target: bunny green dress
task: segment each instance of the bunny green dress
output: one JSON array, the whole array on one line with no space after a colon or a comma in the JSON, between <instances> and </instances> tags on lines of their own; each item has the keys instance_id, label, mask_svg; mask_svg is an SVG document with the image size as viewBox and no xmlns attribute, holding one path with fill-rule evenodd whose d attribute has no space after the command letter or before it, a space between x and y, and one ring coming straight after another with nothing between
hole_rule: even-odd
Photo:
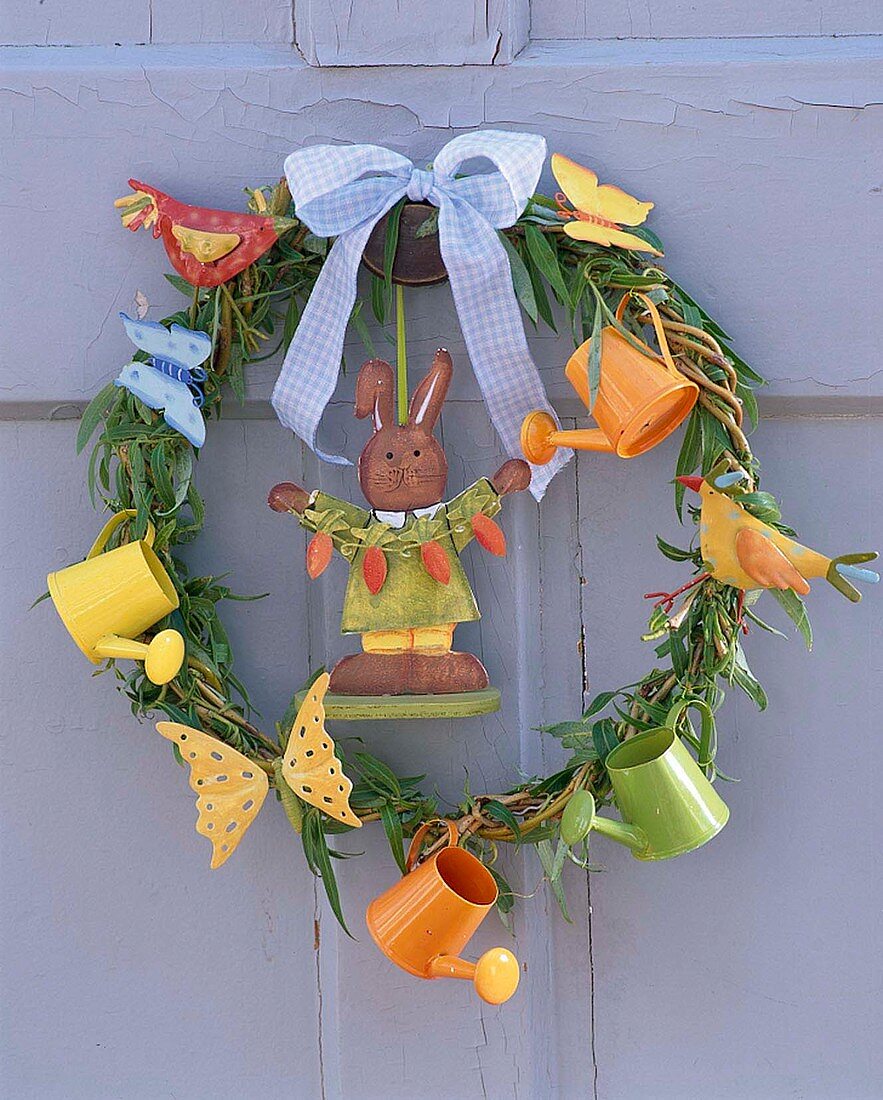
<instances>
[{"instance_id":1,"label":"bunny green dress","mask_svg":"<svg viewBox=\"0 0 883 1100\"><path fill-rule=\"evenodd\" d=\"M490 482L483 478L448 502L412 513L376 513L317 491L301 517L301 524L310 531L322 531L330 536L336 549L351 563L341 622L341 633L416 633L415 628L447 628L448 647L454 623L479 619L479 609L458 556L474 536L471 519L478 512L490 517L500 511L500 498ZM371 594L363 575L363 559L368 546L378 546L385 556L388 572L383 586L377 594ZM445 552L450 566L450 582L444 585L432 577L422 562L420 546L435 540ZM422 648L413 641L390 645L389 649ZM425 645L432 646L432 631L422 631Z\"/></svg>"}]
</instances>

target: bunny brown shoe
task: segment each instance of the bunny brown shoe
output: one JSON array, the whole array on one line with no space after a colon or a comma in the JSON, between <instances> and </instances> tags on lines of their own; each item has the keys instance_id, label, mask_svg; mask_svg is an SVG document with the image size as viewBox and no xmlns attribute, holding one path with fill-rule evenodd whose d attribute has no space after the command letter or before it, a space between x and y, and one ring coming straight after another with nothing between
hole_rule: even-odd
<instances>
[{"instance_id":1,"label":"bunny brown shoe","mask_svg":"<svg viewBox=\"0 0 883 1100\"><path fill-rule=\"evenodd\" d=\"M342 658L332 670L329 687L330 693L351 696L376 696L405 694L412 690L409 684L409 653L381 654L363 652Z\"/></svg>"},{"instance_id":2,"label":"bunny brown shoe","mask_svg":"<svg viewBox=\"0 0 883 1100\"><path fill-rule=\"evenodd\" d=\"M479 691L486 689L489 684L488 674L480 661L471 654L463 652L450 652L440 655L412 653L408 690L415 694L446 694Z\"/></svg>"}]
</instances>

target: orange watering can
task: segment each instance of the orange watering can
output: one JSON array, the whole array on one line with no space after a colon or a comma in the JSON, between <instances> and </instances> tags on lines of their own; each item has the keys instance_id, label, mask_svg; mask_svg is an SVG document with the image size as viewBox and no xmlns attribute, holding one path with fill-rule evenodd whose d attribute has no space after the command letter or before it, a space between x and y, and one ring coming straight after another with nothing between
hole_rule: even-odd
<instances>
[{"instance_id":1,"label":"orange watering can","mask_svg":"<svg viewBox=\"0 0 883 1100\"><path fill-rule=\"evenodd\" d=\"M514 955L504 948L492 948L474 964L458 956L495 903L498 895L496 882L488 870L473 854L458 846L458 832L453 822L443 821L448 833L446 845L415 868L416 859L427 830L434 822L423 823L413 838L406 863L408 873L392 887L369 904L366 915L367 926L376 944L391 961L414 976L426 979L448 977L472 980L479 996L488 1003L499 1004L509 999L518 988L519 964Z\"/></svg>"},{"instance_id":2,"label":"orange watering can","mask_svg":"<svg viewBox=\"0 0 883 1100\"><path fill-rule=\"evenodd\" d=\"M631 337L644 351L639 350L612 324L601 329L601 366L599 386L592 412L599 426L594 429L560 430L549 413L539 410L529 413L522 423L521 444L524 455L532 464L548 464L559 446L618 454L622 458L631 458L650 450L675 430L691 411L699 395L699 387L678 371L671 355L656 306L645 294L636 293L649 310L661 351L661 357L636 337ZM587 408L591 406L588 367L592 342L590 338L575 351L564 369L567 378ZM617 319L621 320L628 298L625 294L617 310Z\"/></svg>"},{"instance_id":3,"label":"orange watering can","mask_svg":"<svg viewBox=\"0 0 883 1100\"><path fill-rule=\"evenodd\" d=\"M148 644L138 641L138 637L179 606L178 596L170 578L152 548L155 535L154 527L150 524L145 538L105 551L106 544L118 526L136 515L135 510L124 510L111 517L103 528L84 561L50 574L47 579L51 598L68 632L87 657L95 664L106 658L125 658L144 661L147 676L154 684L163 684L174 678L183 663L185 649L182 636L175 630L160 631Z\"/></svg>"}]
</instances>

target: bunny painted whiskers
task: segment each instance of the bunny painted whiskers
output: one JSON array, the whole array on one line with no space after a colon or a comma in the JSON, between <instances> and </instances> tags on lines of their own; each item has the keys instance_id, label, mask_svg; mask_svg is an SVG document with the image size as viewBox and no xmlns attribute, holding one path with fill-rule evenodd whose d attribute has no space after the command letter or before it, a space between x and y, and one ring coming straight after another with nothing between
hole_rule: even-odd
<instances>
[{"instance_id":1,"label":"bunny painted whiskers","mask_svg":"<svg viewBox=\"0 0 883 1100\"><path fill-rule=\"evenodd\" d=\"M432 433L447 394L453 370L449 353L439 349L429 370L414 392L406 425L397 425L394 410L394 377L391 365L378 359L363 364L357 380L355 416L373 419L373 433L359 458L359 481L370 511L318 491L311 494L290 482L274 486L268 501L273 510L296 514L304 527L315 533L307 553L310 575L319 575L310 562L328 563L331 545L349 561L350 570L341 623L341 632L361 634L363 652L343 658L332 671L330 691L343 695L442 694L483 690L488 684L487 672L475 655L451 650L455 624L479 619L479 610L458 556L473 537L495 554L505 552L505 539L491 518L499 511L501 496L528 488L531 468L521 460L508 460L491 479L480 480L448 502L443 501L448 469L445 453Z\"/></svg>"}]
</instances>

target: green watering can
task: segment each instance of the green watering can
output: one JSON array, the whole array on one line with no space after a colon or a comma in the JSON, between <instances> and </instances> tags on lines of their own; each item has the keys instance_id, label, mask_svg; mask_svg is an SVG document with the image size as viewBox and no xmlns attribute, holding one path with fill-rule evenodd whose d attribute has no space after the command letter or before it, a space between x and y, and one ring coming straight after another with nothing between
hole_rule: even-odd
<instances>
[{"instance_id":1,"label":"green watering can","mask_svg":"<svg viewBox=\"0 0 883 1100\"><path fill-rule=\"evenodd\" d=\"M596 815L594 800L589 792L581 791L583 826L588 818L589 826L579 830L585 835L592 829L630 848L636 858L643 860L664 860L698 848L717 834L728 821L729 810L675 731L676 721L685 708L693 706L702 712L702 733L699 751L700 761L708 762L713 728L712 711L702 700L680 700L669 713L665 725L642 733L620 744L609 753L605 762L623 821Z\"/></svg>"}]
</instances>

